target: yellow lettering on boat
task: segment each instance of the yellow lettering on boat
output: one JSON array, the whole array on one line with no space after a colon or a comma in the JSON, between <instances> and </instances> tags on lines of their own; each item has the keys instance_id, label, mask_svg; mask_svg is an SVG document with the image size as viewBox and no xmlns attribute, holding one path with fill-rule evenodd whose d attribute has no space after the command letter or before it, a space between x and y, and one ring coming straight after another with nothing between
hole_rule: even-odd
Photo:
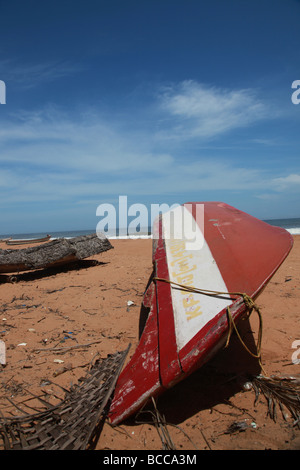
<instances>
[{"instance_id":1,"label":"yellow lettering on boat","mask_svg":"<svg viewBox=\"0 0 300 470\"><path fill-rule=\"evenodd\" d=\"M202 314L201 308L199 300L195 300L193 294L188 295L190 296L185 296L182 301L184 309L186 310L187 320L191 320L193 318Z\"/></svg>"},{"instance_id":2,"label":"yellow lettering on boat","mask_svg":"<svg viewBox=\"0 0 300 470\"><path fill-rule=\"evenodd\" d=\"M185 241L179 240L172 240L170 244L170 248L172 260L171 259L170 265L173 269L171 274L173 281L179 284L184 284L190 286L194 286L194 274L197 267L196 265L189 265L189 260L193 258L193 254L187 254L185 248ZM181 301L188 321L202 314L201 308L199 300L195 300L193 293L188 294L185 290L180 291L182 297Z\"/></svg>"},{"instance_id":3,"label":"yellow lettering on boat","mask_svg":"<svg viewBox=\"0 0 300 470\"><path fill-rule=\"evenodd\" d=\"M183 274L182 276L178 276L178 282L181 284L185 284L193 287L193 274L185 275Z\"/></svg>"},{"instance_id":4,"label":"yellow lettering on boat","mask_svg":"<svg viewBox=\"0 0 300 470\"><path fill-rule=\"evenodd\" d=\"M192 266L192 267L180 265L179 268L179 274L181 275L185 275L185 274L193 272L196 268L196 265ZM172 276L177 277L178 277L178 273L176 272L172 272Z\"/></svg>"},{"instance_id":5,"label":"yellow lettering on boat","mask_svg":"<svg viewBox=\"0 0 300 470\"><path fill-rule=\"evenodd\" d=\"M182 302L184 307L184 308L189 309L194 306L198 304L200 302L193 298L192 294L188 295L190 296L184 298Z\"/></svg>"},{"instance_id":6,"label":"yellow lettering on boat","mask_svg":"<svg viewBox=\"0 0 300 470\"><path fill-rule=\"evenodd\" d=\"M184 256L184 254L179 252L178 254L174 255L174 259L175 258L170 264L172 267L178 263L183 262L181 263L185 263L187 262L187 258L192 258L192 255L190 255Z\"/></svg>"},{"instance_id":7,"label":"yellow lettering on boat","mask_svg":"<svg viewBox=\"0 0 300 470\"><path fill-rule=\"evenodd\" d=\"M185 313L189 316L187 316L187 320L189 321L194 318L202 314L202 312L199 306L195 308L195 310L187 312Z\"/></svg>"}]
</instances>

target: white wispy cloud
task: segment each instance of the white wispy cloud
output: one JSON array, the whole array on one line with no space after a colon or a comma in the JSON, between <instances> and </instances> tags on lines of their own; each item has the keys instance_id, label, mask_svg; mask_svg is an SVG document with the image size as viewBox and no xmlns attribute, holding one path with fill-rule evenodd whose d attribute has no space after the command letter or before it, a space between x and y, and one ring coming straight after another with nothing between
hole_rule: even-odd
<instances>
[{"instance_id":1,"label":"white wispy cloud","mask_svg":"<svg viewBox=\"0 0 300 470\"><path fill-rule=\"evenodd\" d=\"M36 63L23 63L22 59L18 60L7 59L0 61L0 66L1 72L8 84L12 83L23 89L29 89L41 84L53 81L64 77L73 75L82 69L82 65L72 63L66 60L64 61L55 61L55 60Z\"/></svg>"},{"instance_id":2,"label":"white wispy cloud","mask_svg":"<svg viewBox=\"0 0 300 470\"><path fill-rule=\"evenodd\" d=\"M300 190L300 174L289 174L289 175L282 177L275 178L271 181L273 185L275 190L282 191L287 190L285 189L294 190Z\"/></svg>"},{"instance_id":3,"label":"white wispy cloud","mask_svg":"<svg viewBox=\"0 0 300 470\"><path fill-rule=\"evenodd\" d=\"M238 128L251 125L266 117L268 110L266 104L257 98L254 91L249 89L233 90L228 90L215 87L210 87L194 81L189 80L183 82L178 85L165 89L161 96L161 109L167 113L166 122L172 129L172 131L163 129L159 134L160 137L176 139L188 139L192 138L209 139L222 135Z\"/></svg>"},{"instance_id":4,"label":"white wispy cloud","mask_svg":"<svg viewBox=\"0 0 300 470\"><path fill-rule=\"evenodd\" d=\"M221 156L209 157L203 151L198 155L188 155L185 149L187 140L198 138L209 143L210 139L233 131L241 126L251 125L266 116L266 106L257 99L251 90L221 90L188 81L163 91L151 109L151 118L162 126L159 134L154 127L148 127L148 109L139 115L144 116L145 124L136 129L134 119L131 123L129 115L125 126L112 116L108 117L94 109L85 108L76 114L51 106L31 111L21 110L0 123L0 190L4 189L2 201L7 200L7 194L10 202L74 200L72 201L96 200L99 195L103 196L119 194L144 195L163 195L216 190L263 191L291 183L288 179L271 174L246 164L238 164ZM173 137L177 145L168 148L164 139Z\"/></svg>"}]
</instances>

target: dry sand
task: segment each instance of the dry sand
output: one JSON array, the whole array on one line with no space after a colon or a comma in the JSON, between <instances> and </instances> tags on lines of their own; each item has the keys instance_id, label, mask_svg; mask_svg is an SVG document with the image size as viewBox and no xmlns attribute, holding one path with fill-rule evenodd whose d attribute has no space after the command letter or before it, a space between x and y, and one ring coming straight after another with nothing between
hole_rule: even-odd
<instances>
[{"instance_id":1,"label":"dry sand","mask_svg":"<svg viewBox=\"0 0 300 470\"><path fill-rule=\"evenodd\" d=\"M6 275L0 275L1 302L0 327L0 339L5 342L7 350L7 365L0 368L0 408L4 416L11 409L6 397L23 402L29 391L38 395L43 390L51 395L53 387L47 384L49 380L68 388L84 375L91 360L98 353L103 357L132 345L127 360L132 355L138 342L140 305L147 282L152 270L152 240L112 240L113 249L76 265L69 269L20 273L12 284ZM167 428L177 450L270 449L300 449L300 435L290 416L285 422L279 411L276 423L267 416L266 400L261 396L256 404L254 392L244 390L242 386L246 373L260 373L257 360L249 356L234 335L227 349L223 350L203 368L159 398L157 402L157 407L168 423ZM297 350L293 348L293 343L300 340L300 236L295 236L292 251L257 300L263 315L262 363L267 374L300 374L300 365L292 362L292 353L297 354ZM128 450L162 450L162 442L151 419L151 414L145 412L138 417L139 423L133 418L114 428L105 423L95 449ZM248 345L252 347L257 337L258 322L254 312L249 319L240 323L240 330ZM70 349L63 354L35 349L76 346L93 342L89 347ZM230 425L243 422L246 426L246 430L229 432ZM59 374L66 365L69 370ZM129 308L127 301L135 302ZM8 248L2 243L0 248Z\"/></svg>"}]
</instances>

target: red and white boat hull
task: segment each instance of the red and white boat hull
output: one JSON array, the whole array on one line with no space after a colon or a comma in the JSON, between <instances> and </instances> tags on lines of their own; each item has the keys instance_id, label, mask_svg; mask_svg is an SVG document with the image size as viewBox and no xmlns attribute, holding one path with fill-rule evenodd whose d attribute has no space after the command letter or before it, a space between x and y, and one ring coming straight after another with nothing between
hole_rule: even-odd
<instances>
[{"instance_id":1,"label":"red and white boat hull","mask_svg":"<svg viewBox=\"0 0 300 470\"><path fill-rule=\"evenodd\" d=\"M117 424L135 412L152 396L156 396L183 379L206 362L224 345L228 331L227 306L236 322L247 311L242 298L230 294L240 292L255 298L267 283L289 253L293 243L291 235L282 228L272 226L226 204L217 202L187 203L159 217L155 222L153 230L153 258L154 276L157 280L151 282L145 294L143 303L149 310L149 315L138 346L133 356L119 377L109 415L112 423ZM179 288L176 284L207 290L220 292L223 294L214 296L189 291Z\"/></svg>"}]
</instances>

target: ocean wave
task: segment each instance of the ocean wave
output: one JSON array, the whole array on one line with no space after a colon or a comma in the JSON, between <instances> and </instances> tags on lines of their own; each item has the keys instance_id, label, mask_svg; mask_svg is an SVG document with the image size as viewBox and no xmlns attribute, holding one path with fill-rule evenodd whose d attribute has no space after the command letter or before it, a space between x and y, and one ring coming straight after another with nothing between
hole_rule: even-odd
<instances>
[{"instance_id":1,"label":"ocean wave","mask_svg":"<svg viewBox=\"0 0 300 470\"><path fill-rule=\"evenodd\" d=\"M295 235L300 235L300 228L290 228L286 229L290 234Z\"/></svg>"}]
</instances>

